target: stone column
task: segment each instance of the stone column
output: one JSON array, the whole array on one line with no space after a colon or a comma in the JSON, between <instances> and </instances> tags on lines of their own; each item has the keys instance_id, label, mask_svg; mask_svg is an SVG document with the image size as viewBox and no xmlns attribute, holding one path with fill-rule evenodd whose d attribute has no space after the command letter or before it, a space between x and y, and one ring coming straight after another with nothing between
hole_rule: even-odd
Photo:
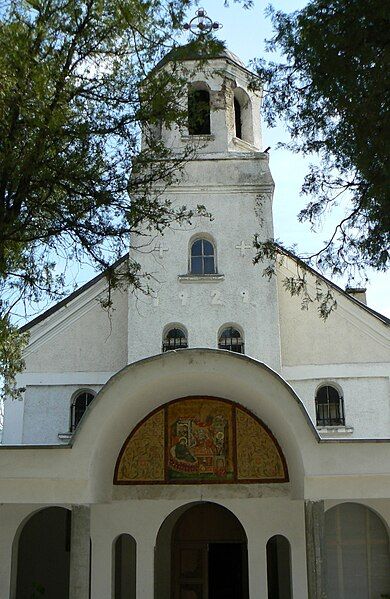
<instances>
[{"instance_id":1,"label":"stone column","mask_svg":"<svg viewBox=\"0 0 390 599\"><path fill-rule=\"evenodd\" d=\"M89 599L90 563L90 507L81 505L72 505L71 536L70 569L70 584L69 599Z\"/></svg>"},{"instance_id":2,"label":"stone column","mask_svg":"<svg viewBox=\"0 0 390 599\"><path fill-rule=\"evenodd\" d=\"M318 501L305 501L306 549L307 571L308 585L308 594L310 599L323 599L324 586L324 500Z\"/></svg>"}]
</instances>

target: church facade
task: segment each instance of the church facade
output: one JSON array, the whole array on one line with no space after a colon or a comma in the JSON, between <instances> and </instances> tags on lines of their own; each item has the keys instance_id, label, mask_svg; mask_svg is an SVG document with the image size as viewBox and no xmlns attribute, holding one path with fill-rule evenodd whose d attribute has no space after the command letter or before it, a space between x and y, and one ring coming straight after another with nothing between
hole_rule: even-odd
<instances>
[{"instance_id":1,"label":"church facade","mask_svg":"<svg viewBox=\"0 0 390 599\"><path fill-rule=\"evenodd\" d=\"M186 164L183 178L165 192L173 203L195 209L201 203L213 217L197 216L189 224L134 239L131 244L144 272L152 273L150 295L119 289L113 291L113 309L108 312L100 304L106 293L105 276L99 276L26 326L31 336L25 352L26 367L18 382L25 390L20 400L7 400L0 456L0 598L95 599L382 599L390 596L390 381L389 320L366 306L362 291L348 294L313 271L307 271L308 289L315 295L319 285L331 289L338 307L324 323L312 304L303 312L300 299L284 291L283 280L296 274L300 262L285 253L276 262L276 275L267 279L253 263L253 235L265 240L273 236L272 199L274 185L261 137L261 93L250 88L250 74L237 57L225 50L198 68L196 61L187 60L189 120L187 135L177 129L160 132L168 145L178 150L191 140L196 146L196 156Z\"/></svg>"}]
</instances>

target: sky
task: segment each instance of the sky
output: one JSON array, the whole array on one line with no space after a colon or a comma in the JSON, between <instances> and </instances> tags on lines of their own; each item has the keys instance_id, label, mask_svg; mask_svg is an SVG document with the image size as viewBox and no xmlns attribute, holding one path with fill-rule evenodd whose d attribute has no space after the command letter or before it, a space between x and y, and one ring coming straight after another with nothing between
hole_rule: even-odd
<instances>
[{"instance_id":1,"label":"sky","mask_svg":"<svg viewBox=\"0 0 390 599\"><path fill-rule=\"evenodd\" d=\"M270 168L275 182L274 215L275 237L289 247L295 244L297 253L311 252L320 248L328 233L332 231L342 213L340 207L338 214L330 215L323 224L323 228L313 234L308 223L298 223L297 215L307 202L308 197L300 197L300 189L310 161L285 150L276 150L275 146L280 141L288 141L288 135L282 125L270 130L263 125L263 148L270 146ZM272 37L272 27L269 17L265 17L264 12L268 3L255 0L253 8L245 10L241 5L230 1L229 7L224 7L224 0L206 0L199 5L205 9L211 19L219 22L224 26L216 34L219 39L226 41L227 47L247 64L255 57L263 57L270 60L275 59L275 55L267 54L265 48L265 39ZM390 279L388 274L376 273L368 273L369 282L362 285L367 287L367 304L376 310L390 317ZM301 0L274 0L272 4L274 8L287 12L297 11L307 3ZM334 282L345 288L346 280L332 278ZM355 281L354 286L360 286L361 281Z\"/></svg>"}]
</instances>

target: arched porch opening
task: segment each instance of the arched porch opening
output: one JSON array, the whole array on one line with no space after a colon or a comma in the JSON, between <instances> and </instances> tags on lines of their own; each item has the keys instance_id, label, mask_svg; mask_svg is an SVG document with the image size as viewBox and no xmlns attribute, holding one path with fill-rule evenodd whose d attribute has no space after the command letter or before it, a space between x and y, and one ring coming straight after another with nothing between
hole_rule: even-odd
<instances>
[{"instance_id":1,"label":"arched porch opening","mask_svg":"<svg viewBox=\"0 0 390 599\"><path fill-rule=\"evenodd\" d=\"M183 506L166 518L159 531L157 538L155 558L155 599L200 599L204 597L211 599L248 599L248 572L247 539L244 529L235 515L223 506L210 502L202 502Z\"/></svg>"},{"instance_id":2,"label":"arched porch opening","mask_svg":"<svg viewBox=\"0 0 390 599\"><path fill-rule=\"evenodd\" d=\"M71 511L61 507L49 507L37 511L25 521L15 537L13 551L13 567L11 599L30 599L34 597L54 597L58 599L68 599L69 595L71 521Z\"/></svg>"},{"instance_id":3,"label":"arched porch opening","mask_svg":"<svg viewBox=\"0 0 390 599\"><path fill-rule=\"evenodd\" d=\"M386 597L390 595L390 542L389 535L381 518L370 508L359 503L346 502L333 507L325 513L325 588L327 596L337 599L367 599L367 597Z\"/></svg>"},{"instance_id":4,"label":"arched porch opening","mask_svg":"<svg viewBox=\"0 0 390 599\"><path fill-rule=\"evenodd\" d=\"M287 538L282 535L274 535L268 540L266 548L267 558L267 577L268 599L292 599L291 563L291 553L290 544Z\"/></svg>"},{"instance_id":5,"label":"arched porch opening","mask_svg":"<svg viewBox=\"0 0 390 599\"><path fill-rule=\"evenodd\" d=\"M114 599L136 599L136 540L129 534L124 533L118 536L114 542L113 547L113 572L114 594Z\"/></svg>"}]
</instances>

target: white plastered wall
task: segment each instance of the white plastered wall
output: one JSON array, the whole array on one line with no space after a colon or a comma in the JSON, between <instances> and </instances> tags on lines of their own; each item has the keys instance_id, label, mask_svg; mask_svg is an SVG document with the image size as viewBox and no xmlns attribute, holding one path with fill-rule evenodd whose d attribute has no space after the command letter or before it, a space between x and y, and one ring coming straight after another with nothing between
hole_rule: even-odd
<instances>
[{"instance_id":1,"label":"white plastered wall","mask_svg":"<svg viewBox=\"0 0 390 599\"><path fill-rule=\"evenodd\" d=\"M350 299L331 287L337 307L324 322L319 316L317 303L310 304L308 310L302 310L301 297L293 296L283 288L283 278L298 274L291 259L285 258L283 265L277 270L282 356L283 367L321 365L390 363L390 327ZM308 290L315 295L315 277L308 272Z\"/></svg>"},{"instance_id":2,"label":"white plastered wall","mask_svg":"<svg viewBox=\"0 0 390 599\"><path fill-rule=\"evenodd\" d=\"M69 432L69 413L71 396L79 389L90 389L97 392L112 375L127 364L127 319L128 315L127 292L119 289L112 292L113 307L109 310L102 308L101 301L107 297L104 281L99 281L63 307L32 327L30 331L30 341L25 351L25 369L17 378L17 385L26 389L18 400L7 399L4 404L5 408L4 426L2 440L2 444L18 444L22 443L43 444L59 443L58 434Z\"/></svg>"},{"instance_id":3,"label":"white plastered wall","mask_svg":"<svg viewBox=\"0 0 390 599\"><path fill-rule=\"evenodd\" d=\"M182 186L172 189L169 199L178 205L184 205L194 209L201 203L212 215L212 219L205 217L194 217L191 225L185 225L166 231L164 235L139 239L140 251L133 253L145 272L152 272L154 279L150 282L154 292L151 297L129 295L129 363L160 352L163 332L169 323L182 324L188 332L189 347L202 347L217 348L218 333L223 325L237 324L244 333L246 354L262 360L275 369L280 370L280 355L276 281L267 282L261 275L261 269L253 265L253 235L258 232L264 239L272 235L272 182L266 157L259 155L245 158L234 157L224 160L205 157L188 165ZM191 241L202 234L216 243L217 277L189 277L189 253Z\"/></svg>"},{"instance_id":4,"label":"white plastered wall","mask_svg":"<svg viewBox=\"0 0 390 599\"><path fill-rule=\"evenodd\" d=\"M25 353L26 372L34 373L94 371L116 372L127 363L127 291L113 290L112 295L113 306L111 310L102 309L101 300L107 299L104 282L98 283L64 307L31 329L30 343Z\"/></svg>"},{"instance_id":5,"label":"white plastered wall","mask_svg":"<svg viewBox=\"0 0 390 599\"><path fill-rule=\"evenodd\" d=\"M333 385L342 392L344 403L345 425L354 429L349 436L360 438L385 438L390 436L390 412L389 381L388 377L367 377L351 378L347 377L348 365L346 365L344 376L302 380L290 381L292 386L302 400L313 422L316 422L315 404L314 400L318 386L322 384Z\"/></svg>"},{"instance_id":6,"label":"white plastered wall","mask_svg":"<svg viewBox=\"0 0 390 599\"><path fill-rule=\"evenodd\" d=\"M151 297L129 295L129 363L161 352L163 332L169 324L182 325L188 332L189 347L217 348L218 334L223 325L237 325L244 333L246 353L267 363L280 371L280 351L276 285L274 281L266 285L259 268L253 266L253 236L258 233L263 240L273 236L272 205L273 182L268 165L268 155L262 152L260 113L262 93L248 89L251 75L236 59L229 55L199 64L190 60L176 66L190 84L199 85L210 90L210 103L211 135L189 136L175 127L162 131L162 137L168 147L181 151L186 144L192 144L196 150L195 156L186 164L178 184L170 186L165 197L177 207L185 206L196 211L198 205L204 205L212 217L194 217L191 223L181 226L175 225L161 236L146 231L146 236L132 237L131 255L140 263L143 271L151 274L152 278L149 282L153 290ZM216 243L217 277L182 277L189 274L189 248L194 235L203 236ZM253 144L235 139L234 93L241 94L249 100L243 112L243 128ZM187 87L183 92L183 107L187 101ZM168 62L163 68L172 68Z\"/></svg>"},{"instance_id":7,"label":"white plastered wall","mask_svg":"<svg viewBox=\"0 0 390 599\"><path fill-rule=\"evenodd\" d=\"M21 442L27 444L55 444L59 442L58 434L70 432L70 415L71 403L77 391L81 389L96 393L100 390L101 386L91 385L84 385L76 386L72 385L60 386L29 386L26 391L25 396L25 405L23 423L23 434Z\"/></svg>"},{"instance_id":8,"label":"white plastered wall","mask_svg":"<svg viewBox=\"0 0 390 599\"><path fill-rule=\"evenodd\" d=\"M335 288L330 288L338 307L329 316L326 321L320 318L317 303L310 304L308 310L302 310L302 301L300 297L293 296L283 288L283 280L287 277L297 275L295 263L291 258L284 258L283 263L277 270L280 323L282 366L282 374L291 384L304 403L311 418L315 424L315 396L317 388L322 384L333 384L341 393L344 399L346 431L334 435L356 438L390 438L390 327L384 322ZM315 277L307 272L309 294L315 295Z\"/></svg>"}]
</instances>

